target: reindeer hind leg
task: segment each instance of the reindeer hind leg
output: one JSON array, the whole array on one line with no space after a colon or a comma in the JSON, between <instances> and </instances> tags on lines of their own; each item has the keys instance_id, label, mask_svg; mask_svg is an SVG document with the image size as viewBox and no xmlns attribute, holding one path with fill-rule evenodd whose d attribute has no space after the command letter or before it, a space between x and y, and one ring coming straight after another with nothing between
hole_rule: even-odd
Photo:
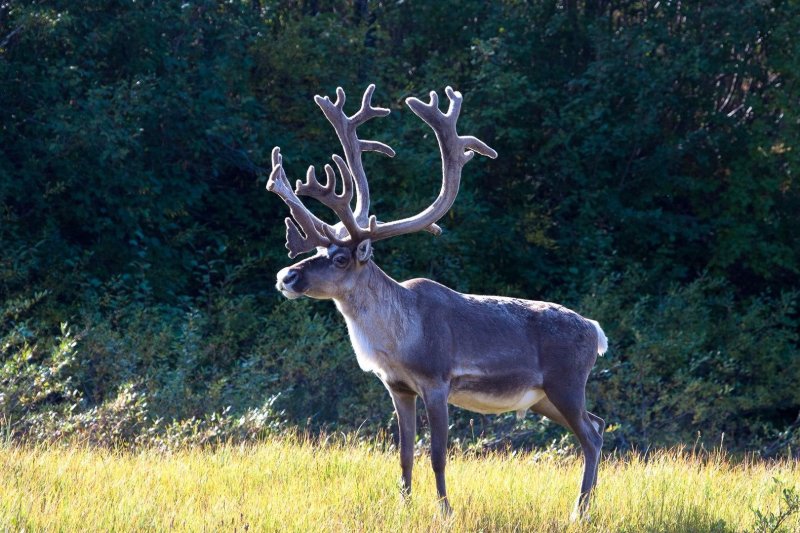
<instances>
[{"instance_id":1,"label":"reindeer hind leg","mask_svg":"<svg viewBox=\"0 0 800 533\"><path fill-rule=\"evenodd\" d=\"M546 390L550 404L561 415L578 439L584 455L584 470L578 499L572 516L573 520L587 517L589 508L591 492L596 480L603 439L600 430L604 428L604 422L597 416L589 413L585 408L585 393L583 384L572 387L568 387L562 382L558 388Z\"/></svg>"}]
</instances>

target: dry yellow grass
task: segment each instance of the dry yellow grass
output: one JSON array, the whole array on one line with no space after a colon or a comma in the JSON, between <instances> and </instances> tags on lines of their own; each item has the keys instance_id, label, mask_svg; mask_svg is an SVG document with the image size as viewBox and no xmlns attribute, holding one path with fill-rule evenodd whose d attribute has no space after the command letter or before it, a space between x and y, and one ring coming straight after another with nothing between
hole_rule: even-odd
<instances>
[{"instance_id":1,"label":"dry yellow grass","mask_svg":"<svg viewBox=\"0 0 800 533\"><path fill-rule=\"evenodd\" d=\"M0 447L0 525L6 529L78 531L96 530L291 531L744 531L752 528L756 517L750 508L776 511L782 499L773 478L780 478L790 486L800 484L800 471L796 462L732 462L719 454L703 458L673 451L653 453L646 462L636 455L606 458L602 466L590 523L570 524L568 520L580 474L580 460L549 455L493 455L477 458L455 452L448 465L449 492L456 513L446 520L437 513L433 479L426 456L417 459L412 500L404 505L397 491L398 456L363 445L314 445L283 437L250 446L223 446L213 450L117 452L77 447ZM787 525L789 531L800 529L796 515Z\"/></svg>"}]
</instances>

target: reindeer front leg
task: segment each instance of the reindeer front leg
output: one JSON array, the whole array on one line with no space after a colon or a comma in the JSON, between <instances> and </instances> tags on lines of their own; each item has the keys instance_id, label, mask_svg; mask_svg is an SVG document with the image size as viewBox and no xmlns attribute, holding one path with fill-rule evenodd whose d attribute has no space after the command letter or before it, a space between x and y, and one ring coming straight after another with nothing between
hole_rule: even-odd
<instances>
[{"instance_id":1,"label":"reindeer front leg","mask_svg":"<svg viewBox=\"0 0 800 533\"><path fill-rule=\"evenodd\" d=\"M441 508L444 515L450 515L452 510L446 494L445 471L447 450L448 428L449 424L447 399L448 395L446 388L442 388L422 394L430 426L431 436L431 462L436 481L437 493L440 500Z\"/></svg>"},{"instance_id":2,"label":"reindeer front leg","mask_svg":"<svg viewBox=\"0 0 800 533\"><path fill-rule=\"evenodd\" d=\"M401 493L404 498L410 497L412 485L412 473L414 454L414 448L416 432L416 395L412 393L400 393L389 391L393 401L398 420L400 447L400 460L402 473L401 484Z\"/></svg>"}]
</instances>

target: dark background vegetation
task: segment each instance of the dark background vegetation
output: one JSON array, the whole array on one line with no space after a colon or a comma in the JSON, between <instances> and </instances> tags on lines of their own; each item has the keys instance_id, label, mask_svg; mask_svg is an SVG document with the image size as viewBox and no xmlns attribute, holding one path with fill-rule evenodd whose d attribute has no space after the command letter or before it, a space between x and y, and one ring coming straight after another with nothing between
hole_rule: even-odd
<instances>
[{"instance_id":1,"label":"dark background vegetation","mask_svg":"<svg viewBox=\"0 0 800 533\"><path fill-rule=\"evenodd\" d=\"M428 204L439 190L439 155L429 129L402 105L405 98L452 85L465 94L460 131L484 139L500 153L498 160L477 159L466 167L460 198L442 222L444 236L407 235L375 246L375 261L397 280L425 275L462 291L559 301L602 323L612 344L589 379L590 408L608 421L607 448L703 442L772 454L800 444L800 377L798 299L800 200L800 8L792 1L700 2L601 0L463 2L307 1L0 0L0 425L5 440L63 439L122 445L244 439L292 427L373 433L392 426L390 401L377 379L358 370L342 320L329 302L285 302L273 288L275 272L290 263L283 248L285 205L264 189L271 148L280 144L292 180L341 149L312 96L346 88L352 113L368 83L377 84L374 104L392 108L391 116L366 124L364 135L387 142L399 152L393 160L366 153L374 210L383 220L410 215ZM532 416L516 426L510 416L483 417L454 409L454 438L478 445L508 434L516 444L544 445L562 433Z\"/></svg>"}]
</instances>

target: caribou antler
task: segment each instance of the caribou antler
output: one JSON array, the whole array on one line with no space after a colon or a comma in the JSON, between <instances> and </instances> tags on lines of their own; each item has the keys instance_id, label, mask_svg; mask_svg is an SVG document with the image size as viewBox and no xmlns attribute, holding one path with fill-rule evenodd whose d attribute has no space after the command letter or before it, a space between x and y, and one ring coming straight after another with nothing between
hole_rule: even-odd
<instances>
[{"instance_id":1,"label":"caribou antler","mask_svg":"<svg viewBox=\"0 0 800 533\"><path fill-rule=\"evenodd\" d=\"M375 89L375 84L370 84L363 95L361 107L358 112L349 117L344 113L345 95L344 91L340 86L336 90L336 101L332 103L328 97L314 96L315 101L334 128L342 145L346 161L352 175L355 180L356 194L356 204L354 215L357 222L364 227L368 222L368 214L370 201L368 184L360 155L365 151L375 151L394 158L395 153L393 149L387 145L378 141L361 140L357 137L356 128L372 118L387 116L391 110L384 108L376 108L371 105L371 99Z\"/></svg>"},{"instance_id":2,"label":"caribou antler","mask_svg":"<svg viewBox=\"0 0 800 533\"><path fill-rule=\"evenodd\" d=\"M368 239L375 241L407 233L426 230L437 235L441 233L441 228L435 224L451 207L457 195L463 166L477 153L493 158L498 154L483 142L472 136L459 136L455 129L462 101L462 95L449 87L445 89L451 105L445 114L439 110L437 93L431 91L428 105L417 98L408 98L406 102L413 112L429 125L435 132L442 156L443 177L441 193L432 204L417 215L388 223L377 222L375 216L369 216L369 189L360 154L365 151L376 151L392 157L396 154L389 146L378 141L362 140L357 137L356 128L371 118L389 115L389 109L372 107L371 100L375 87L372 83L363 94L361 109L349 118L344 112L345 92L338 87L335 103L327 97L315 96L315 101L333 126L344 150L345 160L337 155L332 156L342 180L342 193L336 193L335 172L330 165L325 165L326 181L324 185L317 180L314 167L309 167L305 183L297 181L295 192L291 190L283 168L279 147L272 151L272 171L266 188L277 194L289 205L292 218L287 218L287 247L291 257L334 243L341 245ZM296 195L311 196L333 210L341 221L341 225L332 226L319 219L304 206ZM356 209L350 208L355 191ZM338 231L342 226L347 230L347 236Z\"/></svg>"},{"instance_id":3,"label":"caribou antler","mask_svg":"<svg viewBox=\"0 0 800 533\"><path fill-rule=\"evenodd\" d=\"M426 104L417 98L407 98L406 103L410 109L434 130L441 151L443 179L440 194L430 206L415 216L379 225L370 233L369 237L375 241L422 230L432 226L450 209L458 193L463 166L473 157L475 152L493 158L497 158L497 152L474 136L459 136L455 130L463 98L461 94L448 86L445 91L450 101L449 110L444 114L439 109L438 95L432 90L430 94L430 103Z\"/></svg>"},{"instance_id":4,"label":"caribou antler","mask_svg":"<svg viewBox=\"0 0 800 533\"><path fill-rule=\"evenodd\" d=\"M267 190L278 194L290 208L291 217L286 217L286 247L289 251L289 257L293 258L300 254L312 251L319 246L328 246L331 242L326 235L329 231L333 233L332 227L320 220L304 206L290 186L282 165L282 158L279 147L275 147L272 152L272 170L266 186ZM297 224L299 224L302 234L298 228Z\"/></svg>"},{"instance_id":5,"label":"caribou antler","mask_svg":"<svg viewBox=\"0 0 800 533\"><path fill-rule=\"evenodd\" d=\"M360 241L365 237L370 226L374 227L376 224L374 216L369 219L367 229L361 227L357 221L350 204L353 196L353 178L345 161L338 155L332 156L342 178L342 194L337 194L335 190L335 172L329 164L325 164L326 181L325 185L320 184L316 177L313 165L308 169L306 182L302 183L298 180L295 193L299 195L313 197L331 209L338 216L349 235L349 239L340 239L334 232L327 229L323 229L328 239L339 244L344 244L347 240Z\"/></svg>"}]
</instances>

